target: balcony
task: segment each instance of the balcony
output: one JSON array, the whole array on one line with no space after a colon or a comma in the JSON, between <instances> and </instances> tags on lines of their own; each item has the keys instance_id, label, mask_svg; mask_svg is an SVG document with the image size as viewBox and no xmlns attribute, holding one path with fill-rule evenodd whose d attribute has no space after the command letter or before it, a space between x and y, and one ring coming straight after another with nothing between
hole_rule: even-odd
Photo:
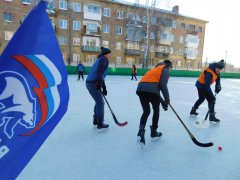
<instances>
[{"instance_id":1,"label":"balcony","mask_svg":"<svg viewBox=\"0 0 240 180\"><path fill-rule=\"evenodd\" d=\"M170 54L169 52L156 52L156 57L163 58L168 58Z\"/></svg>"},{"instance_id":2,"label":"balcony","mask_svg":"<svg viewBox=\"0 0 240 180\"><path fill-rule=\"evenodd\" d=\"M99 28L98 26L96 31L90 30L86 28L86 25L84 25L83 28L83 36L99 36L97 37L101 36L101 32L100 27Z\"/></svg>"},{"instance_id":3,"label":"balcony","mask_svg":"<svg viewBox=\"0 0 240 180\"><path fill-rule=\"evenodd\" d=\"M100 50L100 47L98 46L91 46L83 45L82 47L82 51L85 52L98 52L99 54Z\"/></svg>"},{"instance_id":4,"label":"balcony","mask_svg":"<svg viewBox=\"0 0 240 180\"><path fill-rule=\"evenodd\" d=\"M124 54L127 55L134 55L139 56L141 53L141 51L139 50L125 49L125 50Z\"/></svg>"},{"instance_id":5,"label":"balcony","mask_svg":"<svg viewBox=\"0 0 240 180\"><path fill-rule=\"evenodd\" d=\"M161 38L157 39L157 44L167 45L171 45L171 41L167 39L164 39Z\"/></svg>"}]
</instances>

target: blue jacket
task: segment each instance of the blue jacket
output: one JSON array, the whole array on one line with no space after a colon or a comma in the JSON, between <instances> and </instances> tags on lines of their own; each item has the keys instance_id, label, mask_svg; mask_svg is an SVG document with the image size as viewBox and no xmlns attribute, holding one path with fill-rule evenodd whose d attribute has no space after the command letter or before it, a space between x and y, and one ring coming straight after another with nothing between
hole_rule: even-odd
<instances>
[{"instance_id":1,"label":"blue jacket","mask_svg":"<svg viewBox=\"0 0 240 180\"><path fill-rule=\"evenodd\" d=\"M77 67L77 71L80 72L84 72L85 70L85 68L83 64L81 63L79 63Z\"/></svg>"},{"instance_id":2,"label":"blue jacket","mask_svg":"<svg viewBox=\"0 0 240 180\"><path fill-rule=\"evenodd\" d=\"M211 84L212 79L213 77L211 73L206 71L205 72L205 84L201 84L198 80L195 85L196 85L197 88L201 89L205 89L209 94L213 96L213 93L210 86ZM216 80L216 84L215 87L221 87L220 80L220 75L219 73ZM209 68L215 73L216 73L215 71L215 67L216 63L213 63L209 65Z\"/></svg>"},{"instance_id":3,"label":"blue jacket","mask_svg":"<svg viewBox=\"0 0 240 180\"><path fill-rule=\"evenodd\" d=\"M107 74L109 62L107 58L103 55L100 55L96 61L91 68L90 71L86 80L88 82L95 82L99 80L104 81Z\"/></svg>"}]
</instances>

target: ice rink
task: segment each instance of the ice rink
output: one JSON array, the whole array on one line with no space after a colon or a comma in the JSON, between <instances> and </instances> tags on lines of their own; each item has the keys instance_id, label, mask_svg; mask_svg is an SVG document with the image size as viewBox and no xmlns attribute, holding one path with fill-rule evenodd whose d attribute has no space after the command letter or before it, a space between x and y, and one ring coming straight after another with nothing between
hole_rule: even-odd
<instances>
[{"instance_id":1,"label":"ice rink","mask_svg":"<svg viewBox=\"0 0 240 180\"><path fill-rule=\"evenodd\" d=\"M47 140L19 176L18 180L122 180L223 180L240 180L240 144L239 140L240 136L240 79L221 79L222 90L217 96L215 109L217 113L215 116L221 120L220 124L211 124L204 128L197 126L195 122L198 120L203 120L207 112L207 102L205 101L199 109L199 113L198 117L190 117L189 114L192 106L197 99L197 91L195 85L196 78L180 78L170 77L168 85L171 103L183 121L193 134L197 140L204 143L213 142L214 146L206 148L195 145L184 128L171 109L165 112L161 107L160 112L159 129L163 134L159 141L151 142L149 125L151 125L151 115L149 117L145 135L146 141L146 146L142 150L137 142L137 133L142 109L138 97L135 92L138 81L131 81L129 76L107 76L106 80L106 84L108 92L107 98L116 116L120 122L128 120L129 125L122 127L117 126L114 122L110 112L105 103L105 120L110 126L109 131L102 133L97 133L92 124L92 119L94 102L89 94L83 81L77 81L77 76L69 76L70 99L67 113L54 130ZM218 146L222 146L223 150L218 152Z\"/></svg>"}]
</instances>

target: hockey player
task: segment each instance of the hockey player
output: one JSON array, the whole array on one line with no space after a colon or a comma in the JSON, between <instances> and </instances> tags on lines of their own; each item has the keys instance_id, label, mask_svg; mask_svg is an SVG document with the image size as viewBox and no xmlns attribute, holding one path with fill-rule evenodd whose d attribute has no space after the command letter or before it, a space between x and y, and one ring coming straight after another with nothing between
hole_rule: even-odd
<instances>
[{"instance_id":1,"label":"hockey player","mask_svg":"<svg viewBox=\"0 0 240 180\"><path fill-rule=\"evenodd\" d=\"M107 74L108 64L109 66L109 60L108 60L111 56L111 49L101 47L101 52L96 61L91 68L91 69L86 80L86 86L90 94L94 100L95 102L93 120L93 125L96 126L97 124L97 130L98 128L99 132L106 130L109 126L109 125L104 123L104 101L102 95L106 96L107 95L107 91L105 83L105 78Z\"/></svg>"},{"instance_id":2,"label":"hockey player","mask_svg":"<svg viewBox=\"0 0 240 180\"><path fill-rule=\"evenodd\" d=\"M170 60L166 60L162 63L157 64L154 68L150 70L143 76L138 85L136 92L139 97L141 105L143 109L143 113L140 120L139 130L137 135L138 139L138 141L141 145L145 145L145 138L144 136L145 132L145 128L147 121L147 119L150 113L150 104L152 105L153 111L152 124L150 127L152 140L154 140L162 136L162 133L157 131L159 118L159 107L160 103L161 103L164 110L167 111L168 109L168 105L170 102L169 94L167 85L170 74L169 75L170 70L172 67L172 63ZM160 90L162 92L164 99L164 101L160 94Z\"/></svg>"},{"instance_id":3,"label":"hockey player","mask_svg":"<svg viewBox=\"0 0 240 180\"><path fill-rule=\"evenodd\" d=\"M210 86L215 82L215 93L217 94L221 91L220 76L220 71L224 68L225 64L224 65L224 60L220 60L219 62L210 64L208 68L203 71L196 82L195 86L197 87L198 93L198 99L195 103L190 112L190 115L198 115L198 113L196 111L199 107L204 101L206 98L208 102L209 114L209 121L216 122L220 122L220 120L219 119L215 117L214 106L215 108L215 97L212 91Z\"/></svg>"}]
</instances>

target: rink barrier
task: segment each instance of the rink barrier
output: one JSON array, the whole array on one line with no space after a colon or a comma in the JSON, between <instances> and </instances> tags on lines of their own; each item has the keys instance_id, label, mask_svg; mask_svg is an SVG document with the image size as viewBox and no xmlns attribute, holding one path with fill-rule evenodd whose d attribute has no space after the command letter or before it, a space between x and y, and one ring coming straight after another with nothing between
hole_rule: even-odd
<instances>
[{"instance_id":1,"label":"rink barrier","mask_svg":"<svg viewBox=\"0 0 240 180\"><path fill-rule=\"evenodd\" d=\"M171 70L170 72L170 76L173 77L198 77L201 73L201 71L183 70ZM122 75L131 76L132 70L131 72L131 68L117 68L109 67L108 70L108 75ZM221 77L224 78L240 78L240 73L239 73L221 72ZM68 74L76 74L76 66L66 66ZM149 69L137 69L137 75L139 76L143 76ZM85 67L85 74L88 74L90 67Z\"/></svg>"}]
</instances>

